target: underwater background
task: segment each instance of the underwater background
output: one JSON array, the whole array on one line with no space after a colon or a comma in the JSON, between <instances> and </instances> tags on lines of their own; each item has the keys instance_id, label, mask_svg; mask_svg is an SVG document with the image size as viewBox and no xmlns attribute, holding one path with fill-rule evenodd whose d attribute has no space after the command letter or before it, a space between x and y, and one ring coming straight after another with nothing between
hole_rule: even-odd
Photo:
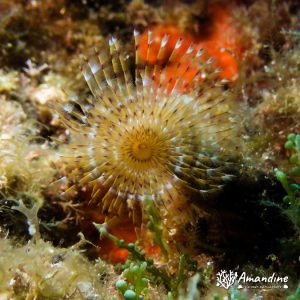
<instances>
[{"instance_id":1,"label":"underwater background","mask_svg":"<svg viewBox=\"0 0 300 300\"><path fill-rule=\"evenodd\" d=\"M130 0L0 0L0 299L178 299L182 300L211 299L300 299L300 2L272 0L166 0L162 1ZM245 282L237 279L243 274L252 279Z\"/></svg>"}]
</instances>

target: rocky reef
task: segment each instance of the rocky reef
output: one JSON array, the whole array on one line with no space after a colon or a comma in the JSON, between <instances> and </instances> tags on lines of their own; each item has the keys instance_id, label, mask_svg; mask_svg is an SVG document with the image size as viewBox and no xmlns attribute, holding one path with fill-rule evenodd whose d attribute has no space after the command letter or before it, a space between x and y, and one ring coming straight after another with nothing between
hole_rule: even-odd
<instances>
[{"instance_id":1,"label":"rocky reef","mask_svg":"<svg viewBox=\"0 0 300 300\"><path fill-rule=\"evenodd\" d=\"M0 299L273 299L299 299L300 207L300 37L299 27L300 5L294 1L234 0L150 1L140 0L92 1L46 0L1 0L0 6ZM241 275L253 278L243 283Z\"/></svg>"}]
</instances>

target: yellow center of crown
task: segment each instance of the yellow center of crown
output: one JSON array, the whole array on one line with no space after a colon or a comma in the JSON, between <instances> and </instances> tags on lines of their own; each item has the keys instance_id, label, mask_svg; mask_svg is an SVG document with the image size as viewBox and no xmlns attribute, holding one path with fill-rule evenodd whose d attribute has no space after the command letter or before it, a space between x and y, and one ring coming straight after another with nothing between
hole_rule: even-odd
<instances>
[{"instance_id":1,"label":"yellow center of crown","mask_svg":"<svg viewBox=\"0 0 300 300\"><path fill-rule=\"evenodd\" d=\"M130 172L142 172L160 168L163 166L163 168L168 160L170 150L170 146L168 141L164 135L160 130L156 130L145 128L141 126L141 127L134 128L123 137L120 144L119 152L122 160L122 164L125 164Z\"/></svg>"},{"instance_id":2,"label":"yellow center of crown","mask_svg":"<svg viewBox=\"0 0 300 300\"><path fill-rule=\"evenodd\" d=\"M152 155L152 151L150 145L146 143L140 142L134 142L132 146L132 153L134 157L138 160L142 161L146 161L150 159Z\"/></svg>"}]
</instances>

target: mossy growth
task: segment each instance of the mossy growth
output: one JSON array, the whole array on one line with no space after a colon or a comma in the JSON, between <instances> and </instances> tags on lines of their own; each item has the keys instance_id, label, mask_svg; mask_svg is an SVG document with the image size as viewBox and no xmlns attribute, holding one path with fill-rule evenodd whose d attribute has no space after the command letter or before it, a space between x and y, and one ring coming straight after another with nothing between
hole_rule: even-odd
<instances>
[{"instance_id":1,"label":"mossy growth","mask_svg":"<svg viewBox=\"0 0 300 300\"><path fill-rule=\"evenodd\" d=\"M287 299L288 300L296 300L300 298L300 282L299 284L295 291L288 296Z\"/></svg>"},{"instance_id":2,"label":"mossy growth","mask_svg":"<svg viewBox=\"0 0 300 300\"><path fill-rule=\"evenodd\" d=\"M6 71L2 69L0 69L0 93L9 92L10 92L17 89L19 85L19 81L18 72L14 71Z\"/></svg>"},{"instance_id":3,"label":"mossy growth","mask_svg":"<svg viewBox=\"0 0 300 300\"><path fill-rule=\"evenodd\" d=\"M32 206L25 205L22 199L18 201L16 205L12 209L17 210L26 217L29 236L28 242L21 244L20 241L10 240L4 237L0 238L0 299L7 299L96 299L103 299L109 294L112 299L117 299L117 292L112 283L115 279L116 275L111 265L106 264L102 260L90 261L82 254L83 251L81 247L87 242L81 234L81 241L71 247L67 248L54 247L52 244L41 239L40 230L41 222L38 217L38 213L43 203L41 203L42 199L36 198ZM0 232L5 236L5 231L0 228Z\"/></svg>"},{"instance_id":4,"label":"mossy growth","mask_svg":"<svg viewBox=\"0 0 300 300\"><path fill-rule=\"evenodd\" d=\"M81 253L80 249L55 248L51 244L40 239L34 241L30 241L25 245L15 245L15 243L6 239L0 239L0 249L1 253L0 262L0 299L65 299L66 296L69 299L102 299L110 294L112 298L117 294L110 282L115 275L112 267L99 260L95 263L89 262Z\"/></svg>"},{"instance_id":5,"label":"mossy growth","mask_svg":"<svg viewBox=\"0 0 300 300\"><path fill-rule=\"evenodd\" d=\"M284 205L283 212L286 214L293 224L295 229L295 236L288 239L282 239L282 251L287 260L291 260L290 257L294 257L299 263L300 239L300 187L299 183L300 167L300 134L291 133L288 136L286 141L284 145L285 149L290 152L290 156L289 160L290 164L290 168L286 174L283 170L275 169L275 173L278 180L281 183L287 194L283 198Z\"/></svg>"},{"instance_id":6,"label":"mossy growth","mask_svg":"<svg viewBox=\"0 0 300 300\"><path fill-rule=\"evenodd\" d=\"M299 179L300 173L300 134L290 133L285 144L285 148L290 151L291 154L289 160L292 166L289 173L291 180L289 179L287 174L279 169L275 169L277 179L280 181L284 189L286 190L287 194L282 200L289 205L288 210L287 208L286 212L289 216L297 229L298 233L300 233L300 184L296 183ZM296 182L289 182L295 178Z\"/></svg>"},{"instance_id":7,"label":"mossy growth","mask_svg":"<svg viewBox=\"0 0 300 300\"><path fill-rule=\"evenodd\" d=\"M127 260L124 264L117 265L116 269L122 272L119 279L116 283L117 287L124 299L129 300L147 299L151 299L151 291L156 290L160 287L164 289L164 299L177 299L180 295L184 295L187 288L187 294L192 295L200 295L203 289L207 289L211 283L213 268L211 264L205 268L197 268L197 262L193 260L186 255L182 254L179 258L178 266L176 274L171 275L168 265L159 266L154 262L152 258L148 258L143 250L138 244L138 242L126 244L124 241L119 239L115 236L108 232L106 224L94 224L101 234L106 236L116 243L118 247L129 250L129 256ZM195 276L189 282L188 280L192 274ZM191 296L187 299L194 299Z\"/></svg>"}]
</instances>

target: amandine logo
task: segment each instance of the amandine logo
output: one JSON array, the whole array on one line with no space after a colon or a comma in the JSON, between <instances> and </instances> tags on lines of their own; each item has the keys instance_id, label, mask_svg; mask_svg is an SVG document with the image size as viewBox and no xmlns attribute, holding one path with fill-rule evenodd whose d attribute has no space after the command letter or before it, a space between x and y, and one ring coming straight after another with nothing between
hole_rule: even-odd
<instances>
[{"instance_id":1,"label":"amandine logo","mask_svg":"<svg viewBox=\"0 0 300 300\"><path fill-rule=\"evenodd\" d=\"M288 276L283 277L277 276L277 273L273 273L272 276L267 277L261 276L251 277L253 276L247 276L245 271L239 276L237 272L229 271L228 273L225 269L217 273L217 281L216 286L221 287L228 289L236 282L238 283L237 289L245 288L281 288L288 289L287 281L288 283ZM266 285L262 284L264 283L269 283Z\"/></svg>"}]
</instances>

